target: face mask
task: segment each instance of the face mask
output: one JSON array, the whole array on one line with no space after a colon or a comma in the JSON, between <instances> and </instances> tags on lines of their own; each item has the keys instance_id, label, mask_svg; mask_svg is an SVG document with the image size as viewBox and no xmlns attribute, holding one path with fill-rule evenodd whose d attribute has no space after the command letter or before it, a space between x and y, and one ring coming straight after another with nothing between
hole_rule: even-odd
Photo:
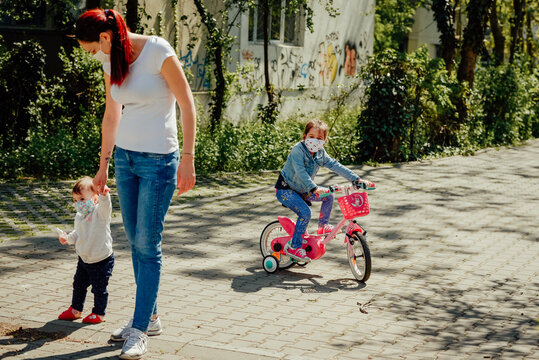
<instances>
[{"instance_id":1,"label":"face mask","mask_svg":"<svg viewBox=\"0 0 539 360\"><path fill-rule=\"evenodd\" d=\"M85 201L81 201L75 202L75 207L76 211L82 215L84 217L88 215L90 213L95 209L95 204L93 198L92 198Z\"/></svg>"},{"instance_id":2,"label":"face mask","mask_svg":"<svg viewBox=\"0 0 539 360\"><path fill-rule=\"evenodd\" d=\"M307 138L303 141L310 152L315 153L319 151L324 148L325 141L323 140L312 138Z\"/></svg>"},{"instance_id":3,"label":"face mask","mask_svg":"<svg viewBox=\"0 0 539 360\"><path fill-rule=\"evenodd\" d=\"M101 49L101 40L99 43L100 46L100 50L94 54L92 55L94 59L103 63L106 62L110 62L110 55L105 54Z\"/></svg>"}]
</instances>

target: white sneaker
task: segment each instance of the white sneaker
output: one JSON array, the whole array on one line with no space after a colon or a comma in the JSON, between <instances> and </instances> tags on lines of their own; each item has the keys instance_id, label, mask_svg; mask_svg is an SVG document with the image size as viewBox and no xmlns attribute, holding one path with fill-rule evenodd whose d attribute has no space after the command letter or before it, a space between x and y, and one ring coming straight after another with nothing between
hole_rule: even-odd
<instances>
[{"instance_id":1,"label":"white sneaker","mask_svg":"<svg viewBox=\"0 0 539 360\"><path fill-rule=\"evenodd\" d=\"M131 329L133 320L132 318L124 327L116 329L111 335L110 338L113 341L125 341L129 334L129 330ZM155 319L151 319L148 326L147 333L148 336L154 336L162 334L162 328L159 316Z\"/></svg>"},{"instance_id":2,"label":"white sneaker","mask_svg":"<svg viewBox=\"0 0 539 360\"><path fill-rule=\"evenodd\" d=\"M146 353L147 349L147 342L148 336L143 332L135 328L130 328L128 336L123 345L121 353L119 357L121 359L140 359Z\"/></svg>"}]
</instances>

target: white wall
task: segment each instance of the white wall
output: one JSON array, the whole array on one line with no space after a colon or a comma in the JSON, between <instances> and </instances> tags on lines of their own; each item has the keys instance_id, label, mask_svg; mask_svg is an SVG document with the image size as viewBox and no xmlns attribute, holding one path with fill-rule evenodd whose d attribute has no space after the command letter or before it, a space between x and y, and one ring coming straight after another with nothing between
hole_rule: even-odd
<instances>
[{"instance_id":1,"label":"white wall","mask_svg":"<svg viewBox=\"0 0 539 360\"><path fill-rule=\"evenodd\" d=\"M439 38L440 34L437 29L432 10L421 7L417 9L414 18L414 24L408 38L408 52L413 52L423 45L427 47L430 57L436 57L436 47L440 42Z\"/></svg>"}]
</instances>

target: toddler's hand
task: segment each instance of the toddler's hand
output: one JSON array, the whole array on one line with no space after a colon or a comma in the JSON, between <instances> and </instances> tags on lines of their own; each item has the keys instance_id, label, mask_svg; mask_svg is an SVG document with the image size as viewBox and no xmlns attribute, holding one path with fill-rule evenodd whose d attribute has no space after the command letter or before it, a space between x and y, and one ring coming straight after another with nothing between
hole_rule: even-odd
<instances>
[{"instance_id":1,"label":"toddler's hand","mask_svg":"<svg viewBox=\"0 0 539 360\"><path fill-rule=\"evenodd\" d=\"M58 238L60 243L64 245L68 244L67 243L67 234L62 230L58 228L56 228L56 230L58 234Z\"/></svg>"},{"instance_id":2,"label":"toddler's hand","mask_svg":"<svg viewBox=\"0 0 539 360\"><path fill-rule=\"evenodd\" d=\"M105 184L103 190L102 194L105 195L110 192L110 188L106 185Z\"/></svg>"}]
</instances>

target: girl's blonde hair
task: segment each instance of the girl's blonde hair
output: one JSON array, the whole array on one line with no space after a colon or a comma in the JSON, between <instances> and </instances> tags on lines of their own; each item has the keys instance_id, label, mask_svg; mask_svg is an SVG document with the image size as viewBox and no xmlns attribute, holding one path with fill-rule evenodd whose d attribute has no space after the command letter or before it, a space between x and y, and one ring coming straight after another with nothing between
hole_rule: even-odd
<instances>
[{"instance_id":1,"label":"girl's blonde hair","mask_svg":"<svg viewBox=\"0 0 539 360\"><path fill-rule=\"evenodd\" d=\"M82 190L88 189L92 191L93 194L97 194L97 188L93 183L93 179L88 176L86 176L77 181L77 182L74 186L72 192L74 194L81 195Z\"/></svg>"},{"instance_id":2,"label":"girl's blonde hair","mask_svg":"<svg viewBox=\"0 0 539 360\"><path fill-rule=\"evenodd\" d=\"M316 128L321 130L324 134L324 138L327 138L328 129L328 125L324 122L322 120L316 119L312 119L306 124L303 136L305 137L312 128Z\"/></svg>"}]
</instances>

